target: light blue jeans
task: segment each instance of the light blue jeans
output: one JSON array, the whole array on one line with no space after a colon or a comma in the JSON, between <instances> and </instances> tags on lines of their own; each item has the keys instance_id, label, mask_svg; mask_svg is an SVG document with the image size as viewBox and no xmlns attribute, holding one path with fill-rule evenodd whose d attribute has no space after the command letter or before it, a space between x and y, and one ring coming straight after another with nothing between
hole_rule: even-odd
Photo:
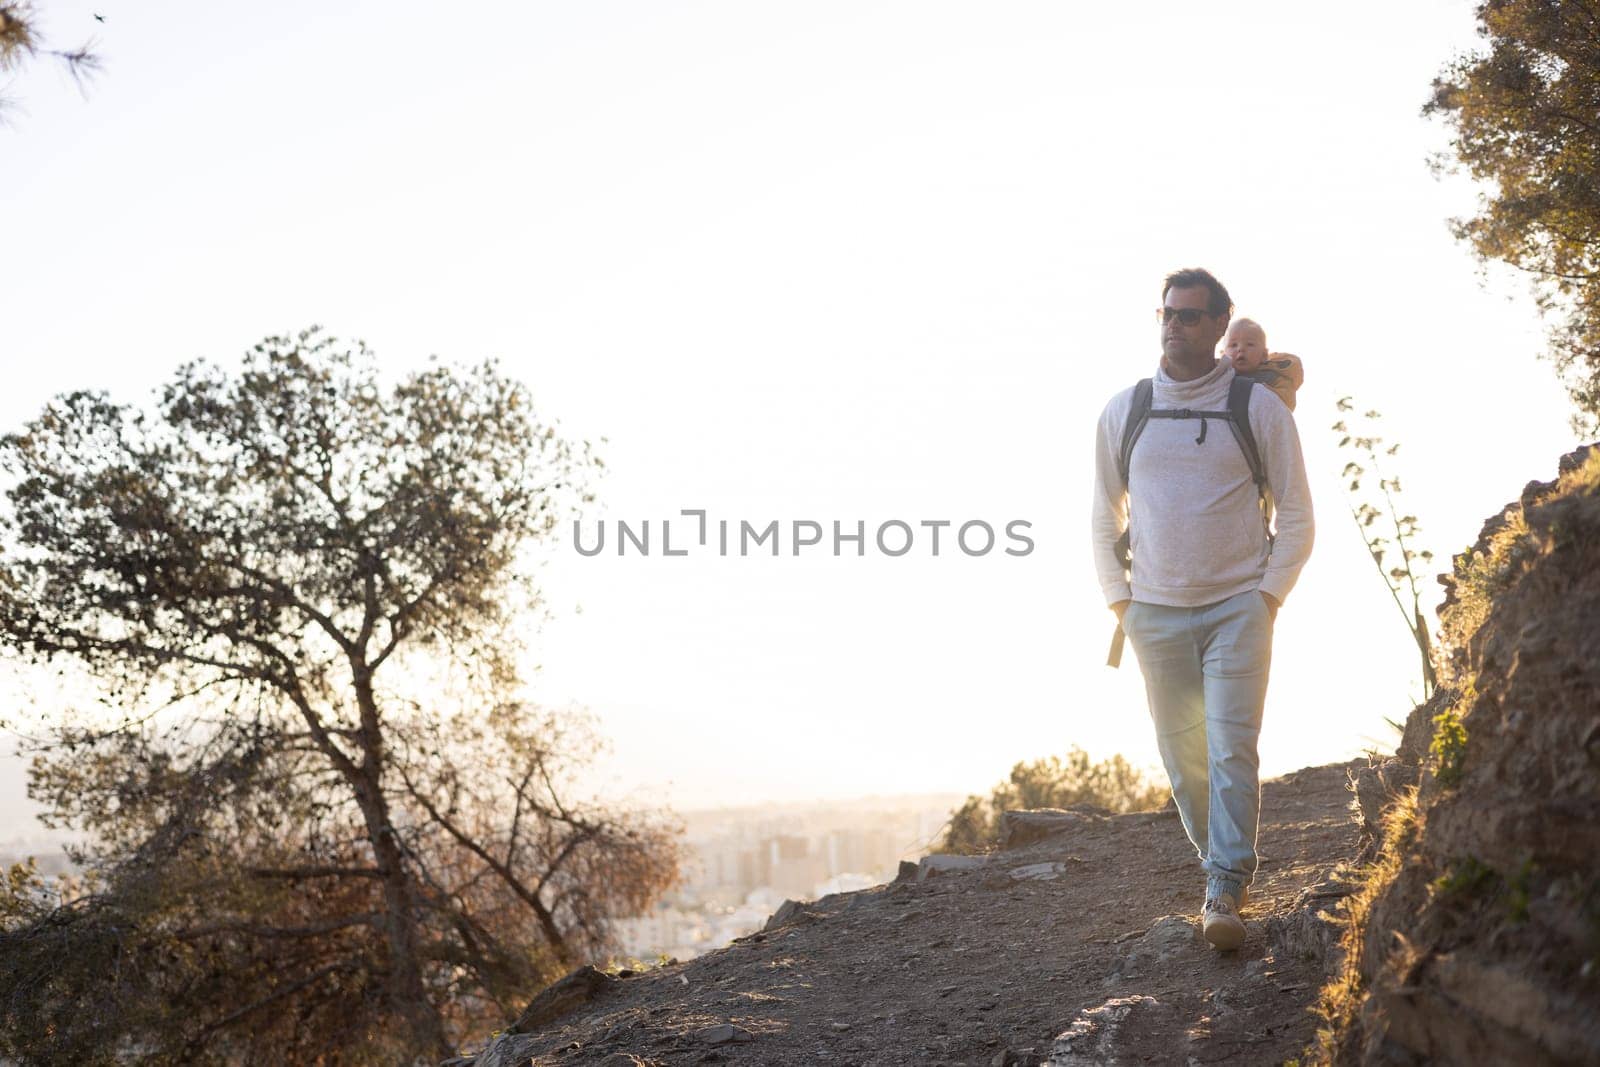
<instances>
[{"instance_id":1,"label":"light blue jeans","mask_svg":"<svg viewBox=\"0 0 1600 1067\"><path fill-rule=\"evenodd\" d=\"M1259 818L1259 761L1257 749L1271 659L1272 615L1259 591L1251 590L1219 602L1197 607L1174 607L1134 601L1127 607L1121 624L1139 659L1160 751L1184 828L1195 847L1207 877L1207 897L1223 892L1234 894L1250 884L1257 867L1256 842Z\"/></svg>"}]
</instances>

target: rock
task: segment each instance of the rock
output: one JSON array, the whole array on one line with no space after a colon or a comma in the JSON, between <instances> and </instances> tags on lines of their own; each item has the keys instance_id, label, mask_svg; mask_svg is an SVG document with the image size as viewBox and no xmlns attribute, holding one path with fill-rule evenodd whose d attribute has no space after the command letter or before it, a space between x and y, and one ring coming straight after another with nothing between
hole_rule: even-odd
<instances>
[{"instance_id":1,"label":"rock","mask_svg":"<svg viewBox=\"0 0 1600 1067\"><path fill-rule=\"evenodd\" d=\"M786 899L769 919L763 928L763 932L769 932L792 921L813 918L806 910L806 904L790 899Z\"/></svg>"},{"instance_id":2,"label":"rock","mask_svg":"<svg viewBox=\"0 0 1600 1067\"><path fill-rule=\"evenodd\" d=\"M1200 932L1195 922L1187 916L1171 915L1157 919L1134 944L1134 952L1153 956L1158 961L1167 961L1187 949L1199 947L1201 943Z\"/></svg>"},{"instance_id":3,"label":"rock","mask_svg":"<svg viewBox=\"0 0 1600 1067\"><path fill-rule=\"evenodd\" d=\"M970 856L943 854L934 854L922 858L919 865L918 882L939 874L944 874L957 871L978 869L988 864L988 856Z\"/></svg>"},{"instance_id":4,"label":"rock","mask_svg":"<svg viewBox=\"0 0 1600 1067\"><path fill-rule=\"evenodd\" d=\"M1448 686L1440 686L1426 703L1415 706L1405 721L1401 740L1397 748L1396 757L1409 764L1419 765L1427 759L1432 741L1434 727L1433 720L1439 713L1452 706L1459 697L1459 692Z\"/></svg>"},{"instance_id":5,"label":"rock","mask_svg":"<svg viewBox=\"0 0 1600 1067\"><path fill-rule=\"evenodd\" d=\"M1590 1003L1505 967L1462 962L1455 954L1440 954L1432 966L1434 979L1411 988L1382 987L1373 995L1385 1016L1381 1043L1386 1062L1473 1063L1511 1063L1537 1065L1594 1064L1597 1047Z\"/></svg>"},{"instance_id":6,"label":"rock","mask_svg":"<svg viewBox=\"0 0 1600 1067\"><path fill-rule=\"evenodd\" d=\"M1312 962L1331 972L1342 960L1340 941L1343 928L1344 900L1356 890L1357 884L1334 876L1302 891L1289 912L1269 918L1266 927L1267 938L1275 956Z\"/></svg>"},{"instance_id":7,"label":"rock","mask_svg":"<svg viewBox=\"0 0 1600 1067\"><path fill-rule=\"evenodd\" d=\"M1182 955L1198 956L1207 950L1203 943L1197 923L1189 917L1174 915L1158 919L1123 950L1123 954L1116 961L1107 980L1142 976L1167 969L1171 960Z\"/></svg>"},{"instance_id":8,"label":"rock","mask_svg":"<svg viewBox=\"0 0 1600 1067\"><path fill-rule=\"evenodd\" d=\"M755 1035L743 1027L728 1023L723 1023L703 1028L695 1032L695 1038L703 1043L715 1046L738 1043L748 1043L755 1040Z\"/></svg>"},{"instance_id":9,"label":"rock","mask_svg":"<svg viewBox=\"0 0 1600 1067\"><path fill-rule=\"evenodd\" d=\"M538 994L505 1032L509 1034L530 1033L595 999L620 981L590 966L584 966L570 973Z\"/></svg>"},{"instance_id":10,"label":"rock","mask_svg":"<svg viewBox=\"0 0 1600 1067\"><path fill-rule=\"evenodd\" d=\"M1044 862L1013 868L1008 872L1011 879L1018 880L1055 880L1067 871L1067 864L1062 862Z\"/></svg>"},{"instance_id":11,"label":"rock","mask_svg":"<svg viewBox=\"0 0 1600 1067\"><path fill-rule=\"evenodd\" d=\"M502 1034L494 1039L472 1062L473 1067L526 1067L531 1058L527 1051L530 1038L522 1035Z\"/></svg>"},{"instance_id":12,"label":"rock","mask_svg":"<svg viewBox=\"0 0 1600 1067\"><path fill-rule=\"evenodd\" d=\"M1418 765L1398 757L1380 761L1361 768L1352 777L1350 786L1355 795L1364 838L1372 844L1367 858L1375 854L1381 843L1381 824L1384 811L1403 789L1417 785L1420 774Z\"/></svg>"},{"instance_id":13,"label":"rock","mask_svg":"<svg viewBox=\"0 0 1600 1067\"><path fill-rule=\"evenodd\" d=\"M1558 462L1558 475L1564 475L1569 474L1585 464L1593 453L1600 448L1600 441L1580 446L1575 450L1562 456Z\"/></svg>"},{"instance_id":14,"label":"rock","mask_svg":"<svg viewBox=\"0 0 1600 1067\"><path fill-rule=\"evenodd\" d=\"M1081 1011L1068 1029L1055 1038L1046 1067L1114 1067L1125 1063L1142 1062L1145 1057L1130 1048L1140 1031L1148 1031L1166 1022L1165 1016L1173 1014L1173 1010L1154 997L1136 994L1131 996L1111 999L1098 1006Z\"/></svg>"},{"instance_id":15,"label":"rock","mask_svg":"<svg viewBox=\"0 0 1600 1067\"><path fill-rule=\"evenodd\" d=\"M1106 809L1085 805L1070 809L1036 809L1005 811L1001 814L1001 850L1016 849L1054 835L1069 831L1090 822L1103 820L1108 813Z\"/></svg>"},{"instance_id":16,"label":"rock","mask_svg":"<svg viewBox=\"0 0 1600 1067\"><path fill-rule=\"evenodd\" d=\"M1525 974L1516 966L1475 961L1458 954L1441 954L1434 963L1433 972L1443 993L1484 1025L1499 1026L1509 1033L1533 1039L1530 1047L1551 1053L1555 1059L1576 1063L1587 1061L1596 1054L1592 1026L1586 1034L1583 1027L1567 1025L1569 1019L1584 1019L1594 1005L1590 1000L1587 1011L1582 1005L1583 998L1542 980L1543 976Z\"/></svg>"},{"instance_id":17,"label":"rock","mask_svg":"<svg viewBox=\"0 0 1600 1067\"><path fill-rule=\"evenodd\" d=\"M1380 767L1374 763L1359 769L1351 778L1350 787L1356 798L1356 806L1363 832L1369 840L1377 836L1383 807L1387 796L1384 786Z\"/></svg>"},{"instance_id":18,"label":"rock","mask_svg":"<svg viewBox=\"0 0 1600 1067\"><path fill-rule=\"evenodd\" d=\"M908 882L917 879L920 869L919 864L903 860L899 863L897 875L894 880L895 883Z\"/></svg>"},{"instance_id":19,"label":"rock","mask_svg":"<svg viewBox=\"0 0 1600 1067\"><path fill-rule=\"evenodd\" d=\"M1158 810L1132 813L1118 816L1119 820L1131 825L1136 825L1175 820L1179 818L1179 814L1175 804L1169 796L1167 805Z\"/></svg>"}]
</instances>

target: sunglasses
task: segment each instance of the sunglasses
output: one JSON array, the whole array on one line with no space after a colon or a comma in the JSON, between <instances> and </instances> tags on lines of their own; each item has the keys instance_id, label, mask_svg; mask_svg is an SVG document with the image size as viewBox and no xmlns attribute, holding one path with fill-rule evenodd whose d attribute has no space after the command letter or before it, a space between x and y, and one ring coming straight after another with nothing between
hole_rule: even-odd
<instances>
[{"instance_id":1,"label":"sunglasses","mask_svg":"<svg viewBox=\"0 0 1600 1067\"><path fill-rule=\"evenodd\" d=\"M1202 316L1207 316L1211 313L1199 309L1187 308L1181 309L1164 306L1155 310L1158 321L1164 324L1169 323L1174 319L1186 326L1192 326L1200 322Z\"/></svg>"}]
</instances>

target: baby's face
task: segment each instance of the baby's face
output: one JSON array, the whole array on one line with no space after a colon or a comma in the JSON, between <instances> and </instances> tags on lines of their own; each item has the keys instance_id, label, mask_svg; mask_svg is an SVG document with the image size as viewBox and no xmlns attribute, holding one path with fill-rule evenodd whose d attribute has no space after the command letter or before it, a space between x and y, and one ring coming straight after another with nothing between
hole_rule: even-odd
<instances>
[{"instance_id":1,"label":"baby's face","mask_svg":"<svg viewBox=\"0 0 1600 1067\"><path fill-rule=\"evenodd\" d=\"M1260 367L1268 355L1266 347L1264 331L1252 325L1244 324L1231 327L1226 335L1224 354L1230 361L1236 371L1252 371Z\"/></svg>"}]
</instances>

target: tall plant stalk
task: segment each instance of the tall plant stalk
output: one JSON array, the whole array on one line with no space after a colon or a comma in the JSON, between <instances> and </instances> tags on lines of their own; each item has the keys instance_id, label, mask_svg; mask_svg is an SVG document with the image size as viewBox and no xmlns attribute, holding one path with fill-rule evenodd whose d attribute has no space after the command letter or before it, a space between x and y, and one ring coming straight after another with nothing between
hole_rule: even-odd
<instances>
[{"instance_id":1,"label":"tall plant stalk","mask_svg":"<svg viewBox=\"0 0 1600 1067\"><path fill-rule=\"evenodd\" d=\"M1353 397L1343 396L1336 403L1342 418L1331 427L1341 437L1338 447L1355 451L1360 458L1348 462L1342 472L1351 501L1349 508L1378 571L1415 643L1421 660L1424 701L1430 697L1437 685L1431 634L1422 612L1419 566L1424 567L1434 559L1431 551L1415 548L1421 526L1416 516L1403 513L1397 501L1402 489L1398 475L1385 473L1381 457L1394 457L1401 448L1398 443L1383 448L1386 440L1375 432L1382 413L1371 409L1360 416L1362 426L1352 427L1354 404ZM1362 496L1363 481L1376 476L1379 498ZM1400 562L1386 566L1385 558L1397 550Z\"/></svg>"}]
</instances>

